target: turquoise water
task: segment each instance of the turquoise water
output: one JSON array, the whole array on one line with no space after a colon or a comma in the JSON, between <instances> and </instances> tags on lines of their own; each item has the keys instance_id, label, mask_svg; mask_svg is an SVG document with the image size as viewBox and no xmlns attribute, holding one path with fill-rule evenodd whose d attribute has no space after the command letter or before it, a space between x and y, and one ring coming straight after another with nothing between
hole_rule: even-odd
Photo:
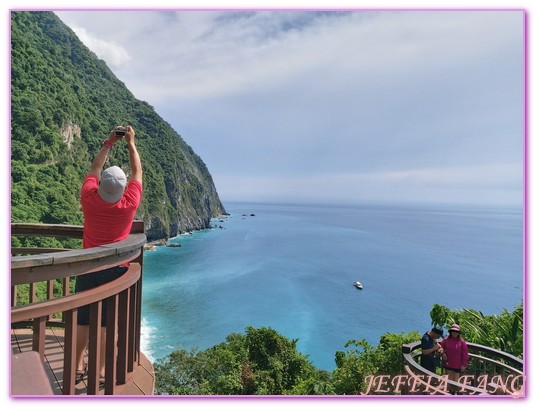
<instances>
[{"instance_id":1,"label":"turquoise water","mask_svg":"<svg viewBox=\"0 0 535 407\"><path fill-rule=\"evenodd\" d=\"M436 302L451 308L473 308L486 314L514 308L523 299L523 222L521 209L461 207L369 206L338 207L246 204L224 204L231 216L223 222L213 221L217 228L175 238L170 241L182 244L180 248L160 247L155 252L144 252L142 350L154 360L178 349L204 349L224 341L227 335L234 332L243 332L246 326L270 326L291 339L299 338L298 347L319 368L330 370L335 367L334 355L349 339L364 339L375 345L384 332L426 331L430 324L429 312ZM357 290L351 285L357 279L364 284L364 290Z\"/></svg>"}]
</instances>

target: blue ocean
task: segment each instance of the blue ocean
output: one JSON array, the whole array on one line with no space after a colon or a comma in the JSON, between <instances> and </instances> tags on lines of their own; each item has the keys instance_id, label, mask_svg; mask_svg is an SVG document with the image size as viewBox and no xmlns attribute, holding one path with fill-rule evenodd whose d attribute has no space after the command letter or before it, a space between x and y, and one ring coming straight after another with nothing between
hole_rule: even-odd
<instances>
[{"instance_id":1,"label":"blue ocean","mask_svg":"<svg viewBox=\"0 0 535 407\"><path fill-rule=\"evenodd\" d=\"M487 314L514 309L523 299L523 214L521 208L368 205L352 206L314 206L226 203L225 207L230 216L224 220L214 220L212 229L172 238L170 243L179 243L182 247L159 247L154 251L145 251L143 285L142 349L153 361L179 349L205 349L221 342L231 333L243 333L247 326L269 326L291 339L298 339L297 346L317 368L329 370L335 369L335 351L344 350L344 344L350 339L364 339L376 346L382 334L415 331L423 332L431 327L429 313L436 302L452 309L471 308ZM360 291L351 284L358 279L365 287Z\"/></svg>"}]
</instances>

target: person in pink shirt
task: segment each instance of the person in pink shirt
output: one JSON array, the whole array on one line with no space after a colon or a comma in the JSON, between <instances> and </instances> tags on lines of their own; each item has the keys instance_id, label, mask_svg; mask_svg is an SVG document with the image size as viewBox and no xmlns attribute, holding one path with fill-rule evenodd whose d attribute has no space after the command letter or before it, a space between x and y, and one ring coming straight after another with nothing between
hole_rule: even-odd
<instances>
[{"instance_id":1,"label":"person in pink shirt","mask_svg":"<svg viewBox=\"0 0 535 407\"><path fill-rule=\"evenodd\" d=\"M449 331L449 335L440 343L443 350L443 359L445 363L445 368L448 373L448 380L459 381L460 375L467 367L469 358L467 344L465 340L460 337L460 326L457 324L452 324L448 331Z\"/></svg>"},{"instance_id":2,"label":"person in pink shirt","mask_svg":"<svg viewBox=\"0 0 535 407\"><path fill-rule=\"evenodd\" d=\"M131 125L114 129L109 135L96 155L89 171L85 178L81 191L81 204L84 217L83 248L91 248L124 240L129 235L136 212L140 204L142 195L142 170L140 158L135 143L135 133ZM76 353L77 361L76 377L75 382L79 383L87 373L87 367L84 361L84 352L89 336L89 306L85 306L78 309ZM114 280L124 274L128 269L129 263L92 273L77 276L75 292L79 292L93 288ZM115 165L102 171L111 149L124 138L128 148L131 174L129 183L123 170ZM104 374L106 322L106 302L102 303L100 370L101 382L104 382Z\"/></svg>"}]
</instances>

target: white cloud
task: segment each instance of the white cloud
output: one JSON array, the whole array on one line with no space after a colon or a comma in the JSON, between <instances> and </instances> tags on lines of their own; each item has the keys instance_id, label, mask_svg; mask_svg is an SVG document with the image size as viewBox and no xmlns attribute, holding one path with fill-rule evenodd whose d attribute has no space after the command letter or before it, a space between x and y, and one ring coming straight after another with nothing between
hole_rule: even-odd
<instances>
[{"instance_id":1,"label":"white cloud","mask_svg":"<svg viewBox=\"0 0 535 407\"><path fill-rule=\"evenodd\" d=\"M176 99L182 100L211 98L250 92L264 92L288 86L307 86L316 79L316 85L339 89L349 86L355 89L376 84L395 84L405 77L413 78L434 72L442 75L493 55L497 48L509 46L511 38L510 24L514 19L505 20L503 14L454 12L431 13L415 12L367 13L333 14L329 17L308 13L259 12L255 13L228 13L178 12L174 21L156 21L155 15L150 19L159 23L145 42L141 37L136 51L146 57L137 59L137 64L148 64L154 75L147 81L140 82L134 81L137 69L147 69L140 65L123 79L132 85L134 92L143 98L164 103Z\"/></svg>"},{"instance_id":2,"label":"white cloud","mask_svg":"<svg viewBox=\"0 0 535 407\"><path fill-rule=\"evenodd\" d=\"M71 25L70 28L74 31L81 41L99 57L113 67L117 68L129 62L132 58L128 53L125 48L114 42L105 40L97 37L93 34L89 33L85 28L75 25Z\"/></svg>"}]
</instances>

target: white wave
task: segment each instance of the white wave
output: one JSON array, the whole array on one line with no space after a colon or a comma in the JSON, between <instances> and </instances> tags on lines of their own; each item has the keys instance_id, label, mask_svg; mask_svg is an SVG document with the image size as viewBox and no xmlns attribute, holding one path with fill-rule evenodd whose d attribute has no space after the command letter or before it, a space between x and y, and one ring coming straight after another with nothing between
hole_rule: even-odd
<instances>
[{"instance_id":1,"label":"white wave","mask_svg":"<svg viewBox=\"0 0 535 407\"><path fill-rule=\"evenodd\" d=\"M153 352L151 345L152 340L155 336L156 328L148 324L147 319L143 317L141 322L140 343L140 349L142 353L149 359L151 363L154 363L154 359Z\"/></svg>"}]
</instances>

